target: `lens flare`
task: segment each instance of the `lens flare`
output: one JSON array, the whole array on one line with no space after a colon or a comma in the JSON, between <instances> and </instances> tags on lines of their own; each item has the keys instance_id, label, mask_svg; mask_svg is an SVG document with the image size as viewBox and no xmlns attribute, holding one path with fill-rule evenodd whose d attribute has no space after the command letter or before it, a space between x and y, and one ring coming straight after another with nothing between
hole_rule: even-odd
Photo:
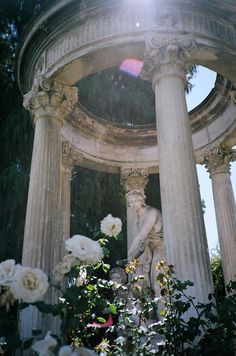
<instances>
[{"instance_id":1,"label":"lens flare","mask_svg":"<svg viewBox=\"0 0 236 356\"><path fill-rule=\"evenodd\" d=\"M120 66L120 70L129 74L133 76L137 77L139 76L143 66L143 62L139 60L131 58L128 58L123 61Z\"/></svg>"}]
</instances>

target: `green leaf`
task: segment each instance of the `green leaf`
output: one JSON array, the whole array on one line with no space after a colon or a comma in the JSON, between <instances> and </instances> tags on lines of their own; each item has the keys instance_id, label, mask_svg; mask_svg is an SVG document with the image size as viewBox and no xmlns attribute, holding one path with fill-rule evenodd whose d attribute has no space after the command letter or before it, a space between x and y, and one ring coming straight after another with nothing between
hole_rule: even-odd
<instances>
[{"instance_id":1,"label":"green leaf","mask_svg":"<svg viewBox=\"0 0 236 356\"><path fill-rule=\"evenodd\" d=\"M104 264L103 263L102 268L105 273L108 273L110 269L110 265L108 264Z\"/></svg>"},{"instance_id":2,"label":"green leaf","mask_svg":"<svg viewBox=\"0 0 236 356\"><path fill-rule=\"evenodd\" d=\"M107 320L101 317L97 317L97 320L101 323L105 323L106 321Z\"/></svg>"},{"instance_id":3,"label":"green leaf","mask_svg":"<svg viewBox=\"0 0 236 356\"><path fill-rule=\"evenodd\" d=\"M114 304L110 304L109 309L112 314L117 314L117 306Z\"/></svg>"}]
</instances>

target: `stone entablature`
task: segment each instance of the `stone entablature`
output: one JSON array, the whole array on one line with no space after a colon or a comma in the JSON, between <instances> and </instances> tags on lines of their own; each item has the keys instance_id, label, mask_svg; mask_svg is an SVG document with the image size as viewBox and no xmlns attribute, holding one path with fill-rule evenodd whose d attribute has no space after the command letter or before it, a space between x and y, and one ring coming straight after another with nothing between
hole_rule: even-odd
<instances>
[{"instance_id":1,"label":"stone entablature","mask_svg":"<svg viewBox=\"0 0 236 356\"><path fill-rule=\"evenodd\" d=\"M96 57L95 52L106 49L112 46L129 44L130 48L125 50L127 56L129 51L142 58L147 34L154 32L159 36L194 33L199 50L192 56L192 61L204 64L220 72L226 76L231 76L233 82L236 82L236 74L233 69L233 57L236 51L236 38L235 21L230 14L230 4L235 0L230 0L222 12L219 2L211 3L202 0L200 4L193 2L187 8L184 0L161 1L147 5L145 2L141 7L122 4L119 0L103 1L88 1L81 6L79 2L68 0L50 7L39 17L38 22L29 28L25 37L25 43L19 55L20 77L20 82L24 82L23 76L28 80L23 86L23 90L29 90L33 79L35 68L50 73L57 73L59 80L63 78L68 84L72 84L84 76L89 74L93 68L89 65L87 66L89 54L93 52L96 58L93 67L97 66L96 70L109 66L109 62L99 60L101 53ZM68 70L72 68L77 68L77 74L71 77L65 67L59 76L59 69L70 63ZM37 52L27 46L33 38L37 48ZM56 11L59 5L64 11ZM112 65L118 64L114 58ZM227 59L228 66L223 66ZM39 26L42 30L37 32ZM117 61L121 61L118 55Z\"/></svg>"},{"instance_id":2,"label":"stone entablature","mask_svg":"<svg viewBox=\"0 0 236 356\"><path fill-rule=\"evenodd\" d=\"M46 50L46 56L45 61L46 67L53 65L62 57L84 45L98 40L108 36L122 35L128 33L138 33L149 30L157 30L161 31L166 30L173 32L182 31L183 27L185 31L198 33L202 35L213 37L221 41L230 45L236 40L235 32L231 25L222 21L216 20L208 14L198 13L193 13L189 11L177 9L166 9L160 13L158 7L154 10L147 7L143 12L132 9L132 15L128 12L113 12L100 16L96 16L96 20L90 18L85 23L81 24L62 37Z\"/></svg>"}]
</instances>

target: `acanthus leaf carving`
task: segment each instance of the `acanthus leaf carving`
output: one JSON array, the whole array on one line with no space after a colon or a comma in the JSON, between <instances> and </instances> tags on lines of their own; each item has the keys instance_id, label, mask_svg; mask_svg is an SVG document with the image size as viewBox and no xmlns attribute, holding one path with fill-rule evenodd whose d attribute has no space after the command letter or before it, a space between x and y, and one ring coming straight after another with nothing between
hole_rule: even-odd
<instances>
[{"instance_id":1,"label":"acanthus leaf carving","mask_svg":"<svg viewBox=\"0 0 236 356\"><path fill-rule=\"evenodd\" d=\"M144 195L144 191L146 186L148 182L149 170L146 168L122 168L121 171L121 182L125 189L126 194L127 193L140 194L140 193Z\"/></svg>"},{"instance_id":2,"label":"acanthus leaf carving","mask_svg":"<svg viewBox=\"0 0 236 356\"><path fill-rule=\"evenodd\" d=\"M66 86L56 81L53 81L43 75L40 75L35 78L31 91L24 95L24 100L23 104L26 109L32 112L35 118L36 119L43 116L52 116L57 118L62 121L74 110L76 103L78 99L78 90L76 87Z\"/></svg>"},{"instance_id":3,"label":"acanthus leaf carving","mask_svg":"<svg viewBox=\"0 0 236 356\"><path fill-rule=\"evenodd\" d=\"M218 146L212 149L206 151L204 155L198 161L198 163L204 165L211 176L218 173L230 173L230 163L236 159L236 151L230 148Z\"/></svg>"},{"instance_id":4,"label":"acanthus leaf carving","mask_svg":"<svg viewBox=\"0 0 236 356\"><path fill-rule=\"evenodd\" d=\"M163 36L153 33L149 33L146 39L146 50L144 58L144 65L142 69L141 75L143 79L152 81L156 73L160 72L161 66L170 64L173 67L180 67L184 74L188 69L191 65L191 57L192 53L196 48L196 43L193 35L187 35L179 36L169 35Z\"/></svg>"}]
</instances>

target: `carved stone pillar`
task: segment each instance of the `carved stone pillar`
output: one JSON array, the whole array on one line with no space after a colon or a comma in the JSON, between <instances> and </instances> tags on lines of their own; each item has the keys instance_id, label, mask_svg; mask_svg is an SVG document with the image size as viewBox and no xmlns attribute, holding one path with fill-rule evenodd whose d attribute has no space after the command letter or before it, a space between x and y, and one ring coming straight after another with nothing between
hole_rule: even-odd
<instances>
[{"instance_id":1,"label":"carved stone pillar","mask_svg":"<svg viewBox=\"0 0 236 356\"><path fill-rule=\"evenodd\" d=\"M217 148L205 155L203 162L208 170L212 181L212 185L218 232L223 269L225 282L226 286L230 280L236 280L236 208L234 195L230 177L230 163L235 157L235 151L229 149Z\"/></svg>"},{"instance_id":2,"label":"carved stone pillar","mask_svg":"<svg viewBox=\"0 0 236 356\"><path fill-rule=\"evenodd\" d=\"M28 198L25 228L22 261L23 265L40 268L51 277L52 271L55 265L58 261L58 248L56 247L60 242L60 222L61 218L60 201L60 191L61 147L61 128L64 120L71 111L77 101L77 88L64 86L56 81L52 82L40 76L34 84L31 91L24 96L24 105L26 109L30 110L34 118L35 126L35 131L33 151ZM31 315L27 312L22 315L23 331L24 336L31 335L32 328L37 328L41 325L39 313L33 311ZM52 303L54 296L54 292L51 287L47 295L47 301Z\"/></svg>"},{"instance_id":3,"label":"carved stone pillar","mask_svg":"<svg viewBox=\"0 0 236 356\"><path fill-rule=\"evenodd\" d=\"M61 177L61 215L62 213L61 222L61 240L59 256L60 254L60 261L65 254L65 248L64 241L70 237L70 205L71 189L70 185L71 177L73 166L78 164L82 162L83 158L82 154L77 153L73 148L67 141L63 141L62 146L62 154Z\"/></svg>"},{"instance_id":4,"label":"carved stone pillar","mask_svg":"<svg viewBox=\"0 0 236 356\"><path fill-rule=\"evenodd\" d=\"M160 181L162 205L163 224L168 264L174 265L177 278L184 280L190 280L194 282L194 287L188 290L197 301L208 302L208 295L213 289L212 276L210 268L209 256L199 190L191 132L185 96L185 88L186 80L185 76L186 68L184 63L189 57L190 52L194 49L195 43L190 35L171 38L150 37L147 41L147 53L143 71L144 77L152 81L155 92L158 141L159 163Z\"/></svg>"},{"instance_id":5,"label":"carved stone pillar","mask_svg":"<svg viewBox=\"0 0 236 356\"><path fill-rule=\"evenodd\" d=\"M123 185L125 189L125 194L129 193L133 191L138 191L144 194L144 192L146 185L148 181L148 176L149 174L148 169L138 168L124 168L122 169L121 170L121 180ZM137 233L137 225L138 217L134 210L129 207L127 201L127 250L129 250L133 240L135 237Z\"/></svg>"}]
</instances>

